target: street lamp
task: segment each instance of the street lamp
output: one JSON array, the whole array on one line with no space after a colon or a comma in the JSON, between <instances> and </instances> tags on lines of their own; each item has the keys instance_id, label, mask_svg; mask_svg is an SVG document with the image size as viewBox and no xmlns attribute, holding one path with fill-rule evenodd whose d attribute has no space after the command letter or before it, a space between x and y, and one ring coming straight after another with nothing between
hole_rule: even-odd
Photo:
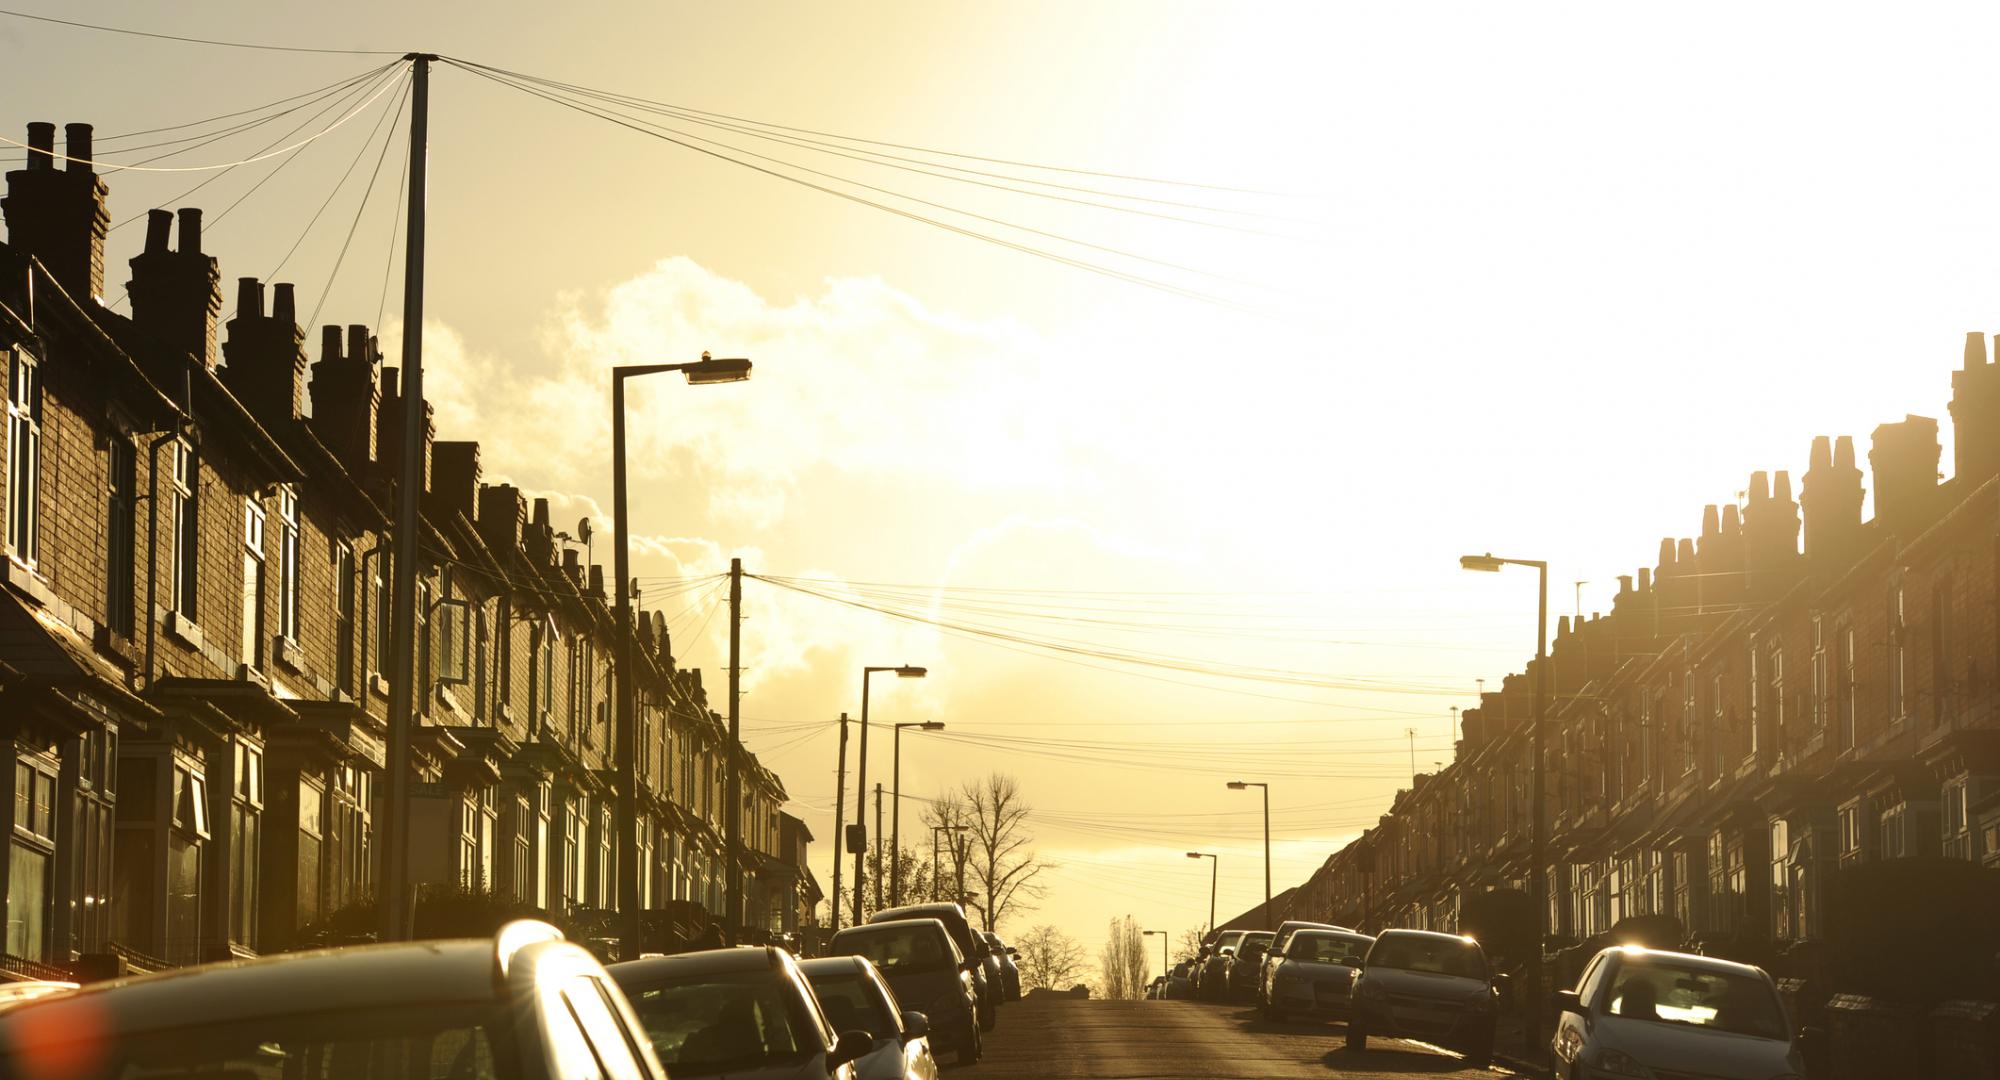
<instances>
[{"instance_id":1,"label":"street lamp","mask_svg":"<svg viewBox=\"0 0 2000 1080\"><path fill-rule=\"evenodd\" d=\"M1528 1043L1534 1047L1539 1029L1543 938L1547 927L1547 887L1545 867L1546 805L1544 796L1546 684L1548 675L1547 648L1548 565L1545 561L1502 558L1489 554L1463 556L1460 561L1462 569L1495 573L1507 565L1527 566L1538 570L1539 584L1536 657L1531 720L1531 797L1530 900L1537 930L1528 961L1527 981L1531 991L1525 997Z\"/></svg>"},{"instance_id":2,"label":"street lamp","mask_svg":"<svg viewBox=\"0 0 2000 1080\"><path fill-rule=\"evenodd\" d=\"M1219 872L1219 856L1215 854L1190 851L1185 854L1191 859L1207 858L1212 860L1211 895L1211 900L1208 925L1204 934L1213 931L1215 923L1216 889Z\"/></svg>"},{"instance_id":3,"label":"street lamp","mask_svg":"<svg viewBox=\"0 0 2000 1080\"><path fill-rule=\"evenodd\" d=\"M1154 930L1142 930L1142 936L1160 936L1162 945L1162 975L1166 974L1169 968L1168 957L1169 936L1167 932Z\"/></svg>"},{"instance_id":4,"label":"street lamp","mask_svg":"<svg viewBox=\"0 0 2000 1080\"><path fill-rule=\"evenodd\" d=\"M970 826L961 824L932 826L931 830L933 834L933 873L932 877L933 891L932 899L934 903L940 900L941 883L938 840L941 832L962 832L970 830Z\"/></svg>"},{"instance_id":5,"label":"street lamp","mask_svg":"<svg viewBox=\"0 0 2000 1080\"><path fill-rule=\"evenodd\" d=\"M1264 861L1265 881L1263 914L1265 927L1272 927L1270 906L1271 898L1271 865L1270 842L1269 783L1236 780L1228 782L1227 787L1233 790L1246 790L1251 787L1262 788L1263 804Z\"/></svg>"},{"instance_id":6,"label":"street lamp","mask_svg":"<svg viewBox=\"0 0 2000 1080\"><path fill-rule=\"evenodd\" d=\"M900 854L900 734L903 729L913 727L925 731L937 731L945 729L945 724L938 721L898 723L894 725L893 748L893 767L892 830L890 847L891 907L900 906L901 899L900 888L901 869Z\"/></svg>"},{"instance_id":7,"label":"street lamp","mask_svg":"<svg viewBox=\"0 0 2000 1080\"><path fill-rule=\"evenodd\" d=\"M928 672L922 667L903 665L899 666L867 666L863 668L863 696L857 769L860 797L857 801L856 816L861 842L854 853L854 870L853 881L855 892L852 908L852 925L862 925L863 887L865 880L865 851L867 844L864 806L867 790L866 779L869 725L868 721L870 680L874 674L882 672L895 672L899 678L923 678Z\"/></svg>"},{"instance_id":8,"label":"street lamp","mask_svg":"<svg viewBox=\"0 0 2000 1080\"><path fill-rule=\"evenodd\" d=\"M618 855L616 880L622 955L636 960L641 954L636 793L635 653L632 621L625 427L625 380L668 371L681 371L691 386L748 380L753 363L744 358L714 359L705 351L699 361L677 364L623 365L612 367L612 419L614 506L614 587L618 631L616 689L617 726L613 766L618 778L616 805ZM740 811L738 804L740 786L735 751L741 733L732 725L728 772L728 896L732 905L740 901L735 871Z\"/></svg>"}]
</instances>

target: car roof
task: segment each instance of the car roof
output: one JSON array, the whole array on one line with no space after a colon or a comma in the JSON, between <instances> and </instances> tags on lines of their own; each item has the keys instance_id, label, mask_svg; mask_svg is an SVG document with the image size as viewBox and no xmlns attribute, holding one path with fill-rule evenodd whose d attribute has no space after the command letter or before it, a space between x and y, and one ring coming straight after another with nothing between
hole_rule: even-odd
<instances>
[{"instance_id":1,"label":"car roof","mask_svg":"<svg viewBox=\"0 0 2000 1080\"><path fill-rule=\"evenodd\" d=\"M1392 938L1408 938L1453 943L1478 947L1478 942L1473 938L1463 935L1412 929L1389 929L1376 936L1376 941Z\"/></svg>"},{"instance_id":2,"label":"car roof","mask_svg":"<svg viewBox=\"0 0 2000 1080\"><path fill-rule=\"evenodd\" d=\"M873 965L864 957L848 954L802 960L798 962L798 968L807 977L835 975L865 974Z\"/></svg>"},{"instance_id":3,"label":"car roof","mask_svg":"<svg viewBox=\"0 0 2000 1080\"><path fill-rule=\"evenodd\" d=\"M648 957L610 965L607 969L619 983L650 981L656 979L676 979L691 976L782 969L784 951L768 946L717 949L665 956Z\"/></svg>"},{"instance_id":4,"label":"car roof","mask_svg":"<svg viewBox=\"0 0 2000 1080\"><path fill-rule=\"evenodd\" d=\"M66 1041L81 1029L119 1036L178 1029L209 1022L238 1022L311 1013L390 1008L406 1005L469 1004L501 1001L503 993L493 938L380 944L311 951L191 967L88 984L77 990L26 1001L0 1013L0 1041L19 1049L24 1038L39 1043Z\"/></svg>"},{"instance_id":5,"label":"car roof","mask_svg":"<svg viewBox=\"0 0 2000 1080\"><path fill-rule=\"evenodd\" d=\"M1760 967L1728 960L1712 956L1651 949L1639 946L1615 946L1605 949L1600 953L1612 953L1631 958L1642 958L1663 960L1687 968L1750 976L1758 978L1768 978L1767 973Z\"/></svg>"},{"instance_id":6,"label":"car roof","mask_svg":"<svg viewBox=\"0 0 2000 1080\"><path fill-rule=\"evenodd\" d=\"M1333 928L1309 927L1297 930L1293 935L1294 940L1305 937L1346 938L1367 941L1375 941L1375 936L1356 931Z\"/></svg>"},{"instance_id":7,"label":"car roof","mask_svg":"<svg viewBox=\"0 0 2000 1080\"><path fill-rule=\"evenodd\" d=\"M833 941L845 935L857 935L867 933L879 933L907 929L914 926L932 927L950 937L950 928L941 920L930 917L909 917L877 922L873 921L859 926L844 927L833 935Z\"/></svg>"}]
</instances>

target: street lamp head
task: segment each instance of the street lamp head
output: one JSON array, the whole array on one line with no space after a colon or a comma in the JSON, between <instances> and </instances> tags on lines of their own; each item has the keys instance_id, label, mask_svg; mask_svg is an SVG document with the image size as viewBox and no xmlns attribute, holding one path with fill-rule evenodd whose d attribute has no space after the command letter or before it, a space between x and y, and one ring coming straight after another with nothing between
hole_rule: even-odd
<instances>
[{"instance_id":1,"label":"street lamp head","mask_svg":"<svg viewBox=\"0 0 2000 1080\"><path fill-rule=\"evenodd\" d=\"M1232 790L1246 790L1249 785L1246 781L1229 781L1226 786Z\"/></svg>"},{"instance_id":2,"label":"street lamp head","mask_svg":"<svg viewBox=\"0 0 2000 1080\"><path fill-rule=\"evenodd\" d=\"M750 378L752 363L748 358L713 359L705 350L700 361L687 365L682 369L689 385L701 385L745 381Z\"/></svg>"},{"instance_id":3,"label":"street lamp head","mask_svg":"<svg viewBox=\"0 0 2000 1080\"><path fill-rule=\"evenodd\" d=\"M935 721L927 721L920 724L920 729L926 731L936 731L943 730L946 726L943 722Z\"/></svg>"},{"instance_id":4,"label":"street lamp head","mask_svg":"<svg viewBox=\"0 0 2000 1080\"><path fill-rule=\"evenodd\" d=\"M924 678L927 674L926 667L905 665L894 669L899 678Z\"/></svg>"},{"instance_id":5,"label":"street lamp head","mask_svg":"<svg viewBox=\"0 0 2000 1080\"><path fill-rule=\"evenodd\" d=\"M1460 561L1462 569L1474 571L1489 572L1498 572L1504 566L1504 560L1487 553L1482 555L1466 555L1461 557Z\"/></svg>"},{"instance_id":6,"label":"street lamp head","mask_svg":"<svg viewBox=\"0 0 2000 1080\"><path fill-rule=\"evenodd\" d=\"M1190 851L1185 854L1189 859L1196 859L1205 857L1203 853Z\"/></svg>"}]
</instances>

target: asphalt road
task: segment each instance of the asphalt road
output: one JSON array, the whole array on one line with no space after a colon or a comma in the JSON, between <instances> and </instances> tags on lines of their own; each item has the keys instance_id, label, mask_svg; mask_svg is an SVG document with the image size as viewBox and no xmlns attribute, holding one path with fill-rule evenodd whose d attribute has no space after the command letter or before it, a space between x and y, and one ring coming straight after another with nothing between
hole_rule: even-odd
<instances>
[{"instance_id":1,"label":"asphalt road","mask_svg":"<svg viewBox=\"0 0 2000 1080\"><path fill-rule=\"evenodd\" d=\"M1472 1070L1456 1055L1405 1041L1372 1038L1366 1052L1346 1052L1339 1025L1273 1024L1258 1019L1251 1007L1186 1001L1110 1001L1040 996L1004 1006L997 1030L986 1034L985 1056L977 1066L947 1070L948 1080L1057 1080L1111 1078L1119 1080L1221 1080L1225 1078L1378 1078L1418 1076L1434 1078L1494 1078L1519 1075L1497 1066L1489 1070Z\"/></svg>"}]
</instances>

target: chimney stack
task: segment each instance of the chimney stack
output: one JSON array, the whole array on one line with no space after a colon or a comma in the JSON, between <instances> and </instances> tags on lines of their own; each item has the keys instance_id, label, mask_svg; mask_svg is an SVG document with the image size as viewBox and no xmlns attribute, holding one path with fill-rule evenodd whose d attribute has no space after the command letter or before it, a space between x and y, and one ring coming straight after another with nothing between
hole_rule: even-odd
<instances>
[{"instance_id":1,"label":"chimney stack","mask_svg":"<svg viewBox=\"0 0 2000 1080\"><path fill-rule=\"evenodd\" d=\"M365 340L360 352L351 353L344 349L341 327L329 325L321 328L320 360L311 365L310 393L312 408L310 424L315 435L328 446L355 480L367 480L375 460L380 402L375 351ZM289 290L282 286L284 296L289 297Z\"/></svg>"},{"instance_id":2,"label":"chimney stack","mask_svg":"<svg viewBox=\"0 0 2000 1080\"><path fill-rule=\"evenodd\" d=\"M480 485L477 527L483 541L504 562L508 553L521 551L523 544L523 533L527 517L527 505L519 489L509 485Z\"/></svg>"},{"instance_id":3,"label":"chimney stack","mask_svg":"<svg viewBox=\"0 0 2000 1080\"><path fill-rule=\"evenodd\" d=\"M1962 479L1960 490L1966 494L2000 473L2000 365L1988 363L1986 342L1983 334L1975 332L1966 335L1963 368L1952 375L1952 398L1949 406L1954 432L1954 477Z\"/></svg>"},{"instance_id":4,"label":"chimney stack","mask_svg":"<svg viewBox=\"0 0 2000 1080\"><path fill-rule=\"evenodd\" d=\"M1808 472L1804 475L1800 500L1803 512L1805 555L1816 573L1835 574L1860 556L1861 512L1864 492L1860 470L1856 467L1852 437L1840 436L1837 452L1833 440L1819 435L1812 443Z\"/></svg>"},{"instance_id":5,"label":"chimney stack","mask_svg":"<svg viewBox=\"0 0 2000 1080\"><path fill-rule=\"evenodd\" d=\"M1903 421L1884 424L1875 429L1870 457L1875 489L1875 521L1881 524L1882 531L1907 543L1927 528L1934 518L1941 450L1936 419L1908 414Z\"/></svg>"},{"instance_id":6,"label":"chimney stack","mask_svg":"<svg viewBox=\"0 0 2000 1080\"><path fill-rule=\"evenodd\" d=\"M0 202L11 246L40 261L59 285L81 304L102 299L104 276L104 243L110 227L108 189L92 168L92 132L89 124L74 123L66 125L66 156L72 158L61 171L54 167L54 124L47 122L29 123L26 167L7 172L7 194Z\"/></svg>"},{"instance_id":7,"label":"chimney stack","mask_svg":"<svg viewBox=\"0 0 2000 1080\"><path fill-rule=\"evenodd\" d=\"M132 277L128 285L134 326L173 351L190 355L211 370L217 363L216 329L222 298L218 261L201 251L201 210L185 207L178 211L179 243L177 250L167 250L168 227L163 210L150 213L146 249L129 261Z\"/></svg>"},{"instance_id":8,"label":"chimney stack","mask_svg":"<svg viewBox=\"0 0 2000 1080\"><path fill-rule=\"evenodd\" d=\"M383 372L380 417L377 433L377 458L383 478L391 484L399 482L403 452L404 410L410 404L404 394L399 369L384 367ZM426 400L420 403L421 413L419 428L421 493L431 491L435 428L432 408ZM363 326L349 327L350 351L358 340L372 350L374 344Z\"/></svg>"},{"instance_id":9,"label":"chimney stack","mask_svg":"<svg viewBox=\"0 0 2000 1080\"><path fill-rule=\"evenodd\" d=\"M276 285L274 310L269 317L264 314L265 287L256 278L239 278L237 313L227 326L228 336L223 349L226 363L218 374L233 393L266 430L284 431L301 418L305 408L307 364L303 331L293 321L293 290L289 284Z\"/></svg>"},{"instance_id":10,"label":"chimney stack","mask_svg":"<svg viewBox=\"0 0 2000 1080\"><path fill-rule=\"evenodd\" d=\"M447 513L455 512L463 515L468 522L476 524L478 519L480 482L480 447L477 441L445 441L435 443L432 450L432 468L433 484L431 492L438 508Z\"/></svg>"}]
</instances>

